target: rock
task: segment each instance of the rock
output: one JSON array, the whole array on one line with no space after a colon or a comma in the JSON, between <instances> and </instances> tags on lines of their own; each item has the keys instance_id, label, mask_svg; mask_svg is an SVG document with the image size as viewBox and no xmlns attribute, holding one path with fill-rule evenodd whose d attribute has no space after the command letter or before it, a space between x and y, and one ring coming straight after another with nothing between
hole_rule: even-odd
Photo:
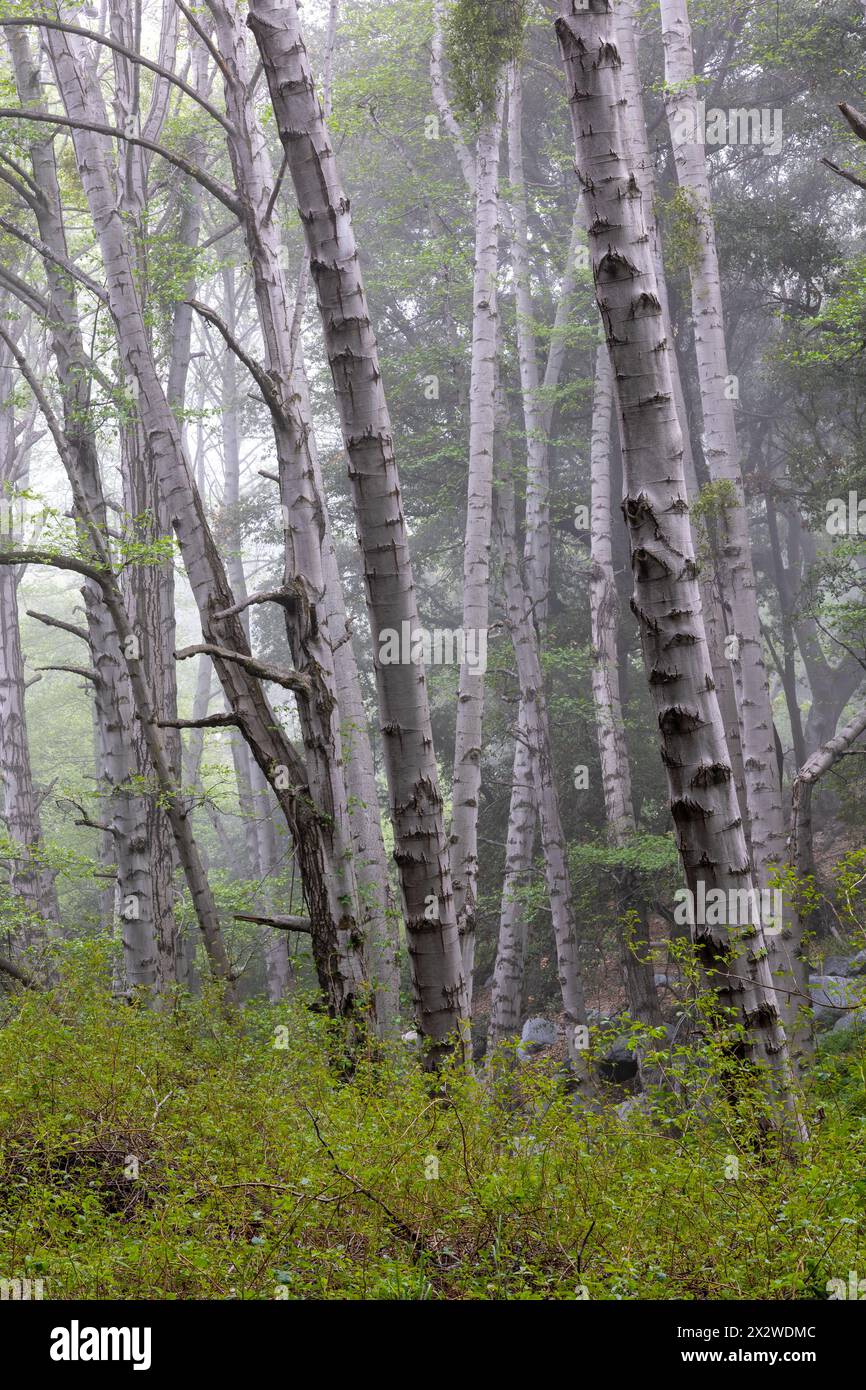
<instances>
[{"instance_id":1,"label":"rock","mask_svg":"<svg viewBox=\"0 0 866 1390\"><path fill-rule=\"evenodd\" d=\"M663 973L654 973L654 983L657 988L668 987L669 981L667 974Z\"/></svg>"},{"instance_id":2,"label":"rock","mask_svg":"<svg viewBox=\"0 0 866 1390\"><path fill-rule=\"evenodd\" d=\"M820 972L822 976L835 977L847 977L854 973L850 968L852 962L848 957L838 956L829 956L824 958L822 963Z\"/></svg>"},{"instance_id":3,"label":"rock","mask_svg":"<svg viewBox=\"0 0 866 1390\"><path fill-rule=\"evenodd\" d=\"M555 1024L542 1016L526 1019L522 1029L520 1043L517 1049L517 1056L520 1061L524 1062L537 1055L546 1047L553 1045L557 1040L557 1030Z\"/></svg>"},{"instance_id":4,"label":"rock","mask_svg":"<svg viewBox=\"0 0 866 1390\"><path fill-rule=\"evenodd\" d=\"M833 1035L840 1035L860 1031L866 1024L866 1019L861 1012L850 1012L844 1014L836 1020L832 1027L831 1031Z\"/></svg>"},{"instance_id":5,"label":"rock","mask_svg":"<svg viewBox=\"0 0 866 1390\"><path fill-rule=\"evenodd\" d=\"M862 950L852 957L848 963L847 976L852 977L866 975L866 950Z\"/></svg>"},{"instance_id":6,"label":"rock","mask_svg":"<svg viewBox=\"0 0 866 1390\"><path fill-rule=\"evenodd\" d=\"M853 1008L861 1008L866 1002L866 986L863 982L840 976L826 975L813 975L808 978L815 1020L818 1026L828 1026L840 1018L842 1010L849 1011Z\"/></svg>"},{"instance_id":7,"label":"rock","mask_svg":"<svg viewBox=\"0 0 866 1390\"><path fill-rule=\"evenodd\" d=\"M604 1079L620 1084L633 1080L638 1074L638 1061L636 1053L630 1049L628 1035L621 1035L614 1042L608 1051L600 1060L598 1064L599 1073Z\"/></svg>"}]
</instances>

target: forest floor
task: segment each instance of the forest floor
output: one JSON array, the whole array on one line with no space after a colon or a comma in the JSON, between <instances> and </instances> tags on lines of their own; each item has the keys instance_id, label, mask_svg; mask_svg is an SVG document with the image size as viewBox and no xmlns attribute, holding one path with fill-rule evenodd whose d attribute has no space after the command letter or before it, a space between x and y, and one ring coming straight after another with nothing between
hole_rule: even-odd
<instances>
[{"instance_id":1,"label":"forest floor","mask_svg":"<svg viewBox=\"0 0 866 1390\"><path fill-rule=\"evenodd\" d=\"M576 1102L555 1062L543 1060L492 1079L453 1073L435 1087L402 1044L348 1059L337 1027L299 998L277 1008L250 1003L236 1022L227 1022L212 1001L182 998L165 1014L113 1003L105 987L108 965L104 948L91 945L72 950L54 991L6 997L0 1031L0 1269L10 1277L42 1279L46 1298L151 1299L616 1299L825 1298L827 1281L864 1266L864 1038L827 1038L809 1083L812 1138L806 1147L771 1141L748 1105L736 1112L724 1103L706 1053L678 1058L681 1097L623 1121L598 1090L588 1105Z\"/></svg>"}]
</instances>

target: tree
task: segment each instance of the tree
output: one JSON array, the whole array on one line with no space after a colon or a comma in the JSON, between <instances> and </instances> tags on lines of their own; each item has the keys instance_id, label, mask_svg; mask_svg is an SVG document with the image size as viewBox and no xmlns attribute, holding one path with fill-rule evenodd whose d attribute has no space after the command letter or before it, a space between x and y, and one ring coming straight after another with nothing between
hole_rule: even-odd
<instances>
[{"instance_id":1,"label":"tree","mask_svg":"<svg viewBox=\"0 0 866 1390\"><path fill-rule=\"evenodd\" d=\"M634 586L633 609L640 625L645 667L657 716L674 820L688 887L694 894L699 883L722 890L729 903L752 879L721 718L708 663L682 465L682 437L675 411L655 273L642 214L640 181L629 160L612 5L606 0L591 0L587 10L565 0L555 25L567 78L578 170L587 206L592 261L598 302L618 393L625 493L623 509L629 532ZM759 917L750 894L749 920L734 925L728 912L722 925L694 922L694 932L722 1006L733 1010L741 1028L743 1049L775 1077L782 1102L803 1132L791 1087L791 1070Z\"/></svg>"}]
</instances>

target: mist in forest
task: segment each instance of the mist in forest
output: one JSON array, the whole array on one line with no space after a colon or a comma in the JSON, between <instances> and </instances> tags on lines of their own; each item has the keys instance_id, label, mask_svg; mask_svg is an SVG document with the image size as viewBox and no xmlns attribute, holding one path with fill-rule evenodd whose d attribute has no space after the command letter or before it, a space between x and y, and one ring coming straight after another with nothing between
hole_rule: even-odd
<instances>
[{"instance_id":1,"label":"mist in forest","mask_svg":"<svg viewBox=\"0 0 866 1390\"><path fill-rule=\"evenodd\" d=\"M0 1288L3 1302L425 1300L751 1303L866 1298L863 1183L866 1037L866 449L866 3L848 0L284 0L5 0L0 17ZM681 1307L670 1345L718 1335L722 1360L814 1360L797 1327L777 1327L765 1357L736 1327L689 1322ZM80 1322L58 1329L50 1359L151 1362L150 1326L113 1337Z\"/></svg>"}]
</instances>

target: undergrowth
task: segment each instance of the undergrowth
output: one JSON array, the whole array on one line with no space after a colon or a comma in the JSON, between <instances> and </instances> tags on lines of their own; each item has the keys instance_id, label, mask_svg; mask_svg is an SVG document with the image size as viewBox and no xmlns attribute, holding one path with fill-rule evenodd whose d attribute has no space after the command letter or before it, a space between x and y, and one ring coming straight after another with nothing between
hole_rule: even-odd
<instances>
[{"instance_id":1,"label":"undergrowth","mask_svg":"<svg viewBox=\"0 0 866 1390\"><path fill-rule=\"evenodd\" d=\"M770 1142L756 1109L729 1106L715 1073L712 1040L679 1051L676 1063L688 1102L667 1100L668 1113L621 1115L601 1094L582 1105L555 1065L539 1062L504 1071L497 1081L451 1073L436 1087L402 1043L346 1062L339 1028L301 998L277 1007L249 1003L238 1022L226 1021L213 1000L179 997L165 1013L112 1002L106 984L110 969L106 950L91 943L64 950L60 982L51 992L6 998L0 1030L0 1277L42 1279L46 1299L717 1299L826 1297L827 1280L866 1270L864 1243L864 1044L853 1035L826 1043L809 1082L810 1143L798 1150Z\"/></svg>"}]
</instances>

